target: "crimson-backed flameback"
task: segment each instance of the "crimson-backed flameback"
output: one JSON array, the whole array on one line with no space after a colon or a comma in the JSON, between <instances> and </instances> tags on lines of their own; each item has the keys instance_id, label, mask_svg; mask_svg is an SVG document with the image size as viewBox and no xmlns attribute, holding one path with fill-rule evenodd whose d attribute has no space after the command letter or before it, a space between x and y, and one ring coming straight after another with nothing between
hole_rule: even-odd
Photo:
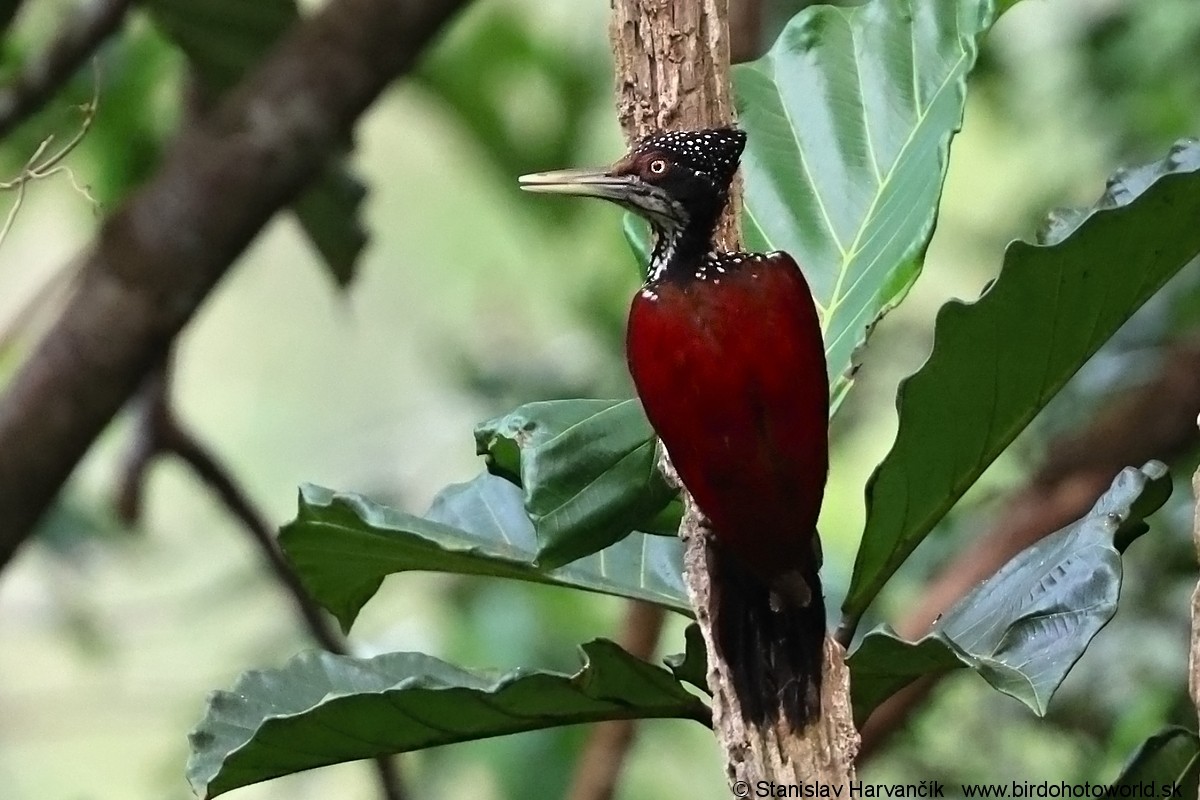
<instances>
[{"instance_id":1,"label":"crimson-backed flameback","mask_svg":"<svg viewBox=\"0 0 1200 800\"><path fill-rule=\"evenodd\" d=\"M746 141L743 131L726 128L653 134L640 140L629 154L604 171L567 170L523 176L521 185L525 190L597 197L614 202L648 219L656 235L647 280L632 302L627 339L628 364L639 396L684 485L710 523L715 539L717 573L711 579L717 598L714 628L745 714L759 725L782 717L797 730L819 715L825 612L819 577L820 549L816 526L828 471L828 386L821 330L812 294L796 262L787 253L734 253L717 250L713 237Z\"/></svg>"}]
</instances>

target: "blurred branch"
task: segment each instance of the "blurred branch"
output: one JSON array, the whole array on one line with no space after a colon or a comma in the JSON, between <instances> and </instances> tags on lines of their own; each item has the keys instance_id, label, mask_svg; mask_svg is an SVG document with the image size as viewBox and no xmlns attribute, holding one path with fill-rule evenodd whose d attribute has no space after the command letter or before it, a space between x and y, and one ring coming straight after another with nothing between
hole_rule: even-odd
<instances>
[{"instance_id":1,"label":"blurred branch","mask_svg":"<svg viewBox=\"0 0 1200 800\"><path fill-rule=\"evenodd\" d=\"M9 84L0 89L0 139L5 136L20 123L43 107L95 52L105 40L120 28L133 0L94 0L64 24L46 50L26 63Z\"/></svg>"},{"instance_id":2,"label":"blurred branch","mask_svg":"<svg viewBox=\"0 0 1200 800\"><path fill-rule=\"evenodd\" d=\"M579 761L572 787L568 794L569 800L609 800L613 797L616 783L634 739L637 723L633 720L621 720L596 724L593 728ZM648 662L655 655L665 618L665 610L659 606L631 600L627 605L619 643L628 653Z\"/></svg>"},{"instance_id":3,"label":"blurred branch","mask_svg":"<svg viewBox=\"0 0 1200 800\"><path fill-rule=\"evenodd\" d=\"M328 157L340 150L354 123L392 79L410 69L422 48L467 0L334 0L296 26L272 53L207 116L180 135L156 174L112 215L84 253L79 286L60 316L13 377L0 401L0 567L7 563L22 544L90 444L166 354L174 338L236 258L274 214L320 174Z\"/></svg>"},{"instance_id":4,"label":"blurred branch","mask_svg":"<svg viewBox=\"0 0 1200 800\"><path fill-rule=\"evenodd\" d=\"M1151 459L1171 460L1200 445L1195 416L1200 408L1200 339L1192 338L1167 346L1156 374L1140 386L1121 395L1095 415L1081 431L1049 444L1044 462L1027 485L1005 501L993 527L939 571L912 612L894 626L904 638L917 639L926 633L936 618L981 581L991 576L1020 551L1082 516L1108 486L1113 476L1127 465L1140 465ZM862 729L862 759L870 756L891 734L902 727L915 706L921 703L940 677L931 676L910 684L879 707Z\"/></svg>"},{"instance_id":5,"label":"blurred branch","mask_svg":"<svg viewBox=\"0 0 1200 800\"><path fill-rule=\"evenodd\" d=\"M763 53L762 36L764 23L763 14L763 0L734 0L729 7L730 56L731 63L736 64L753 60Z\"/></svg>"},{"instance_id":6,"label":"blurred branch","mask_svg":"<svg viewBox=\"0 0 1200 800\"><path fill-rule=\"evenodd\" d=\"M277 546L271 526L220 460L180 422L171 405L170 386L173 358L169 356L147 378L137 397L137 418L132 447L128 453L118 491L117 510L125 524L135 524L141 516L143 492L149 467L159 456L172 455L178 458L218 497L229 513L239 521L259 550L271 573L290 598L304 626L319 645L330 652L347 654L347 641L329 622L312 600ZM391 757L380 757L374 760L382 795L387 800L404 800L405 795L396 765Z\"/></svg>"},{"instance_id":7,"label":"blurred branch","mask_svg":"<svg viewBox=\"0 0 1200 800\"><path fill-rule=\"evenodd\" d=\"M133 443L126 460L118 494L117 509L122 521L132 525L139 520L147 470L156 458L163 455L175 455L216 495L232 516L239 520L258 548L273 576L287 592L310 634L324 649L341 654L347 653L346 642L329 623L309 596L275 542L271 526L263 514L258 511L223 463L179 421L170 403L170 358L148 376L137 398L137 419Z\"/></svg>"}]
</instances>

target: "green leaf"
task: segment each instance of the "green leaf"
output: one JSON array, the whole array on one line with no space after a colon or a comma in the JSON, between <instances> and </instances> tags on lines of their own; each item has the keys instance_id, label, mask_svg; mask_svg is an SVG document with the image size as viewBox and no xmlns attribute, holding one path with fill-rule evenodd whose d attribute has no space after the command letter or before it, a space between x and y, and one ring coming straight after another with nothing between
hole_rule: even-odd
<instances>
[{"instance_id":1,"label":"green leaf","mask_svg":"<svg viewBox=\"0 0 1200 800\"><path fill-rule=\"evenodd\" d=\"M295 0L145 0L144 5L158 28L184 52L208 94L218 96L238 83L241 79L300 17ZM367 188L343 165L331 165L291 206L307 237L322 257L338 285L344 287L352 280L355 266L367 240L358 213Z\"/></svg>"},{"instance_id":2,"label":"green leaf","mask_svg":"<svg viewBox=\"0 0 1200 800\"><path fill-rule=\"evenodd\" d=\"M970 665L972 661L941 634L934 634L913 642L902 639L889 626L885 625L866 634L860 644L846 661L851 674L851 699L856 727L861 727L876 708L897 691L918 678Z\"/></svg>"},{"instance_id":3,"label":"green leaf","mask_svg":"<svg viewBox=\"0 0 1200 800\"><path fill-rule=\"evenodd\" d=\"M682 500L677 494L662 510L649 519L638 524L638 527L642 532L666 536L677 536L682 519L684 510Z\"/></svg>"},{"instance_id":4,"label":"green leaf","mask_svg":"<svg viewBox=\"0 0 1200 800\"><path fill-rule=\"evenodd\" d=\"M707 722L708 708L664 669L638 660L609 641L598 640L582 645L584 665L575 675L521 668L504 674L469 671L420 653L390 653L365 660L319 652L302 653L281 669L245 672L229 692L219 691L210 696L204 718L190 735L191 752L186 775L200 798L211 798L235 788L321 766L543 728L616 719L684 718Z\"/></svg>"},{"instance_id":5,"label":"green leaf","mask_svg":"<svg viewBox=\"0 0 1200 800\"><path fill-rule=\"evenodd\" d=\"M321 255L339 287L346 288L353 280L358 259L369 239L359 214L368 187L343 165L330 165L316 182L292 203L292 209L310 242Z\"/></svg>"},{"instance_id":6,"label":"green leaf","mask_svg":"<svg viewBox=\"0 0 1200 800\"><path fill-rule=\"evenodd\" d=\"M1197 794L1198 773L1200 769L1200 738L1193 732L1181 727L1171 727L1152 736L1141 744L1112 785L1115 788L1155 785L1150 795L1167 796L1168 787L1178 786L1182 797L1191 797Z\"/></svg>"},{"instance_id":7,"label":"green leaf","mask_svg":"<svg viewBox=\"0 0 1200 800\"><path fill-rule=\"evenodd\" d=\"M499 577L566 586L653 602L689 615L690 609L682 579L682 545L677 539L636 534L596 554L555 570L535 566L536 535L522 507L520 489L498 477L484 474L470 482L449 487L436 498L426 518L399 512L352 494L339 494L314 486L301 487L298 518L284 526L278 539L309 593L348 630L364 604L376 593L386 575L416 570Z\"/></svg>"},{"instance_id":8,"label":"green leaf","mask_svg":"<svg viewBox=\"0 0 1200 800\"><path fill-rule=\"evenodd\" d=\"M1042 245L1015 241L1007 250L999 279L973 304L953 300L941 309L936 320L933 352L924 366L902 384L898 395L899 427L895 444L867 485L867 522L843 610L851 627L895 570L979 476L1093 353L1155 292L1200 250L1200 146L1192 142L1176 145L1165 160L1115 176L1100 203L1089 213L1062 217L1044 233Z\"/></svg>"},{"instance_id":9,"label":"green leaf","mask_svg":"<svg viewBox=\"0 0 1200 800\"><path fill-rule=\"evenodd\" d=\"M980 584L937 622L931 634L916 642L901 641L887 626L868 633L848 661L851 672L852 701L857 723L863 722L882 701L915 678L960 667L973 668L996 689L1026 703L1036 714L1043 715L1052 696L1094 637L1115 614L1122 580L1122 565L1116 541L1147 529L1141 519L1165 503L1171 484L1163 464L1152 461L1140 470L1129 468L1123 470L1086 516L1019 553L991 578Z\"/></svg>"},{"instance_id":10,"label":"green leaf","mask_svg":"<svg viewBox=\"0 0 1200 800\"><path fill-rule=\"evenodd\" d=\"M183 51L206 86L216 92L223 92L236 84L299 17L295 0L259 0L251 4L237 0L144 0L143 7L148 11L156 26Z\"/></svg>"},{"instance_id":11,"label":"green leaf","mask_svg":"<svg viewBox=\"0 0 1200 800\"><path fill-rule=\"evenodd\" d=\"M623 233L638 266L640 274L643 280L648 276L651 253L651 235L648 223L643 219L632 212L627 212L623 215L622 224Z\"/></svg>"},{"instance_id":12,"label":"green leaf","mask_svg":"<svg viewBox=\"0 0 1200 800\"><path fill-rule=\"evenodd\" d=\"M877 0L853 7L811 6L795 16L763 59L733 69L740 121L749 138L742 162L746 184L744 226L750 250L786 250L800 262L822 311L828 364L835 408L852 380L855 353L875 320L902 299L919 274L936 216L952 136L962 123L967 77L977 58L978 40L994 19L991 0Z\"/></svg>"},{"instance_id":13,"label":"green leaf","mask_svg":"<svg viewBox=\"0 0 1200 800\"><path fill-rule=\"evenodd\" d=\"M675 495L656 468L656 438L637 400L568 400L527 404L504 416L478 425L475 433L478 452L487 454L502 474L519 473L526 509L536 528L538 544L537 561L544 566L558 566L598 551L619 540L666 508Z\"/></svg>"}]
</instances>

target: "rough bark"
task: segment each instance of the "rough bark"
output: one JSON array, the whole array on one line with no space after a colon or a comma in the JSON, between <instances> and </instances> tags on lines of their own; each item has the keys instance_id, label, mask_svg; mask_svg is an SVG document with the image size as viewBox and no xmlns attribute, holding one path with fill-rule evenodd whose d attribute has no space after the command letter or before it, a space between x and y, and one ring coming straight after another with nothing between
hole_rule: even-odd
<instances>
[{"instance_id":1,"label":"rough bark","mask_svg":"<svg viewBox=\"0 0 1200 800\"><path fill-rule=\"evenodd\" d=\"M0 404L0 568L15 554L87 448L167 351L173 339L235 259L275 213L320 173L328 157L342 148L355 121L391 80L412 66L421 49L467 0L334 0L297 27L210 115L180 136L157 173L110 218L83 255L80 284L60 316L10 382Z\"/></svg>"},{"instance_id":2,"label":"rough bark","mask_svg":"<svg viewBox=\"0 0 1200 800\"><path fill-rule=\"evenodd\" d=\"M614 0L611 36L616 67L617 116L628 138L633 139L655 130L700 128L732 124L734 117L729 81L728 0ZM730 208L718 231L718 239L727 249L735 250L740 240L736 210L740 205L740 181L731 191Z\"/></svg>"},{"instance_id":3,"label":"rough bark","mask_svg":"<svg viewBox=\"0 0 1200 800\"><path fill-rule=\"evenodd\" d=\"M613 0L612 40L617 72L616 90L619 119L629 139L657 129L683 129L732 124L734 118L729 81L728 0ZM690 497L684 492L686 511L679 535L687 542L685 570L689 593L709 654L709 685L713 695L713 728L724 752L730 788L740 797L760 779L781 784L817 783L842 786L855 779L854 759L858 744L850 710L848 679L842 648L827 636L825 651L825 676L821 720L798 735L777 727L757 728L744 720L725 663L712 633L713 595L709 579L712 552L709 531ZM728 212L719 232L720 244L731 251L739 248L737 212L740 205L740 185L735 187ZM679 485L665 452L660 463L665 475Z\"/></svg>"}]
</instances>

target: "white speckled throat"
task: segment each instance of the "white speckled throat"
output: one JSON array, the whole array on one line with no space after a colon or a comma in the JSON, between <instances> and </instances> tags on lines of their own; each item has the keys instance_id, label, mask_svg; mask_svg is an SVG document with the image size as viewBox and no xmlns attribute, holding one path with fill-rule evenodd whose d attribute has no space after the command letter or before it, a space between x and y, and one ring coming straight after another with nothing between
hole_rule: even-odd
<instances>
[{"instance_id":1,"label":"white speckled throat","mask_svg":"<svg viewBox=\"0 0 1200 800\"><path fill-rule=\"evenodd\" d=\"M681 215L673 220L650 218L655 238L650 260L647 283L656 283L664 280L679 279L706 279L709 264L720 259L720 255L715 252L713 238L718 217L691 217L681 208Z\"/></svg>"}]
</instances>

